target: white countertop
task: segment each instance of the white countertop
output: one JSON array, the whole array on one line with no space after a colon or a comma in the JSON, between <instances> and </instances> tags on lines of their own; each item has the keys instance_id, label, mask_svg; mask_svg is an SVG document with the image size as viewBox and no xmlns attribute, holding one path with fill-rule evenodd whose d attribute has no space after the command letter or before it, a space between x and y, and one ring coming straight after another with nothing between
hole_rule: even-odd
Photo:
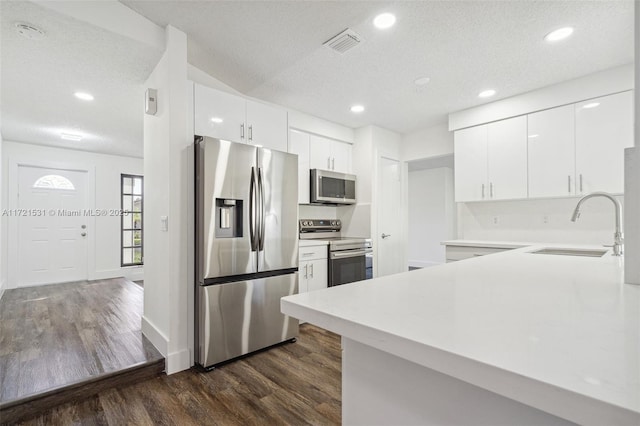
<instances>
[{"instance_id":1,"label":"white countertop","mask_svg":"<svg viewBox=\"0 0 640 426\"><path fill-rule=\"evenodd\" d=\"M299 242L299 247L306 247L319 246L328 245L330 241L326 240L315 240L312 239L308 240L298 240Z\"/></svg>"},{"instance_id":2,"label":"white countertop","mask_svg":"<svg viewBox=\"0 0 640 426\"><path fill-rule=\"evenodd\" d=\"M439 244L443 245L476 247L499 248L505 248L512 249L524 247L534 245L539 245L542 243L520 242L493 241L481 240L468 240L460 239L458 240L451 240L443 241Z\"/></svg>"},{"instance_id":3,"label":"white countertop","mask_svg":"<svg viewBox=\"0 0 640 426\"><path fill-rule=\"evenodd\" d=\"M622 260L607 253L601 258L531 254L536 249L560 244L520 248L491 255L282 298L281 306L283 312L352 339L444 373L518 401L581 424L596 424L615 419L618 424L639 424L640 416L640 286L624 284ZM602 247L576 245L571 247L598 248Z\"/></svg>"}]
</instances>

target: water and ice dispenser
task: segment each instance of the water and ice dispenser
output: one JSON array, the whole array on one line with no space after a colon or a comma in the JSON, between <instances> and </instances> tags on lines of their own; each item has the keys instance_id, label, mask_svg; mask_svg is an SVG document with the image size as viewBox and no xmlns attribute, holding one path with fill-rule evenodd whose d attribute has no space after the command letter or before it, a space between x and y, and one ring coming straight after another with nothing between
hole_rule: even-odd
<instances>
[{"instance_id":1,"label":"water and ice dispenser","mask_svg":"<svg viewBox=\"0 0 640 426\"><path fill-rule=\"evenodd\" d=\"M216 221L215 234L216 238L234 238L243 236L243 200L231 199L226 199L216 198L215 202L216 206L215 209Z\"/></svg>"}]
</instances>

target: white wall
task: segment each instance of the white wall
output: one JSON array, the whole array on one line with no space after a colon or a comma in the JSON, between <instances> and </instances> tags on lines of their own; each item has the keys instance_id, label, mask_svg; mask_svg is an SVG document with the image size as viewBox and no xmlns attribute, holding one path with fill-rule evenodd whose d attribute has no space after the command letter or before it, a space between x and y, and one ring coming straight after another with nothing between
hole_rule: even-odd
<instances>
[{"instance_id":1,"label":"white wall","mask_svg":"<svg viewBox=\"0 0 640 426\"><path fill-rule=\"evenodd\" d=\"M408 265L414 267L426 267L441 264L446 262L445 248L440 243L445 240L454 239L456 234L455 223L455 204L453 198L453 169L446 167L410 171L408 172Z\"/></svg>"},{"instance_id":2,"label":"white wall","mask_svg":"<svg viewBox=\"0 0 640 426\"><path fill-rule=\"evenodd\" d=\"M455 130L526 114L550 108L574 103L592 98L624 91L632 89L634 84L634 71L633 64L628 64L550 86L519 95L450 114L449 119L449 130Z\"/></svg>"},{"instance_id":3,"label":"white wall","mask_svg":"<svg viewBox=\"0 0 640 426\"><path fill-rule=\"evenodd\" d=\"M289 109L288 112L288 120L290 128L316 134L322 136L350 143L354 143L355 135L354 129L338 124L295 110Z\"/></svg>"},{"instance_id":4,"label":"white wall","mask_svg":"<svg viewBox=\"0 0 640 426\"><path fill-rule=\"evenodd\" d=\"M612 244L614 229L614 209L611 201L601 198L590 199L582 206L580 219L574 223L569 220L579 198L565 198L561 199L504 201L467 203L458 203L458 239L506 241L539 242L578 244ZM622 202L623 196L617 198Z\"/></svg>"},{"instance_id":5,"label":"white wall","mask_svg":"<svg viewBox=\"0 0 640 426\"><path fill-rule=\"evenodd\" d=\"M640 4L635 1L635 56L636 60L635 73L635 147L627 149L625 153L625 196L627 203L625 207L625 230L626 234L625 249L625 258L632 261L625 262L625 282L640 285L640 262L636 261L640 258L640 116Z\"/></svg>"},{"instance_id":6,"label":"white wall","mask_svg":"<svg viewBox=\"0 0 640 426\"><path fill-rule=\"evenodd\" d=\"M189 121L189 104L187 74L187 49L186 34L168 25L166 29L166 51L144 86L158 89L158 110L155 116L144 115L144 162L146 203L144 212L146 245L145 256L147 275L145 279L144 308L142 331L166 358L166 372L170 374L187 369L192 365L193 356L190 350L193 318L192 300L193 282L193 186L193 131ZM168 217L168 229L163 231L159 225L163 216Z\"/></svg>"},{"instance_id":7,"label":"white wall","mask_svg":"<svg viewBox=\"0 0 640 426\"><path fill-rule=\"evenodd\" d=\"M0 217L0 298L2 298L7 285L7 243L6 239L7 231L7 221L8 217L2 214ZM3 165L3 154L4 144L2 135L0 131L0 175L2 183L3 183L0 188L0 211L4 210L7 207L6 194L4 182L6 182L3 172L5 169Z\"/></svg>"},{"instance_id":8,"label":"white wall","mask_svg":"<svg viewBox=\"0 0 640 426\"><path fill-rule=\"evenodd\" d=\"M9 166L21 163L46 166L53 163L69 168L84 169L96 174L93 179L95 187L90 189L90 209L121 209L121 174L143 174L143 159L137 158L108 155L8 141L4 141L2 148L2 166L3 206L9 206L8 199L13 193L7 186L9 181L17 181L17 177L8 177L11 171L18 168ZM133 280L143 279L143 267L128 267L124 268L120 267L121 221L119 216L103 216L90 219L95 220L95 225L88 230L95 232L92 236L93 246L88 253L88 278L92 280L124 276ZM3 240L7 251L16 250L17 241L9 241L7 233L2 232ZM9 289L15 286L17 270L11 269L8 278L7 284Z\"/></svg>"},{"instance_id":9,"label":"white wall","mask_svg":"<svg viewBox=\"0 0 640 426\"><path fill-rule=\"evenodd\" d=\"M401 147L401 157L403 161L409 161L452 154L454 151L454 143L453 132L449 132L447 123L442 123L437 125L422 129L416 131L403 136Z\"/></svg>"}]
</instances>

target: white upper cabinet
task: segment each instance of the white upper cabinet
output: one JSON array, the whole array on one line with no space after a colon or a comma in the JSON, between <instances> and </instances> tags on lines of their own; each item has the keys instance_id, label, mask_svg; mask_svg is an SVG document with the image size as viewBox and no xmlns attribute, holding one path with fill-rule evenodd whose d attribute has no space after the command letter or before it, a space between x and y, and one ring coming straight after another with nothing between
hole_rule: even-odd
<instances>
[{"instance_id":1,"label":"white upper cabinet","mask_svg":"<svg viewBox=\"0 0 640 426\"><path fill-rule=\"evenodd\" d=\"M527 198L527 116L521 116L488 124L487 137L487 162L489 193L489 198L496 200Z\"/></svg>"},{"instance_id":2,"label":"white upper cabinet","mask_svg":"<svg viewBox=\"0 0 640 426\"><path fill-rule=\"evenodd\" d=\"M351 144L338 141L314 135L310 135L310 169L314 168L339 172L344 173L351 173L352 168L351 164L352 148Z\"/></svg>"},{"instance_id":3,"label":"white upper cabinet","mask_svg":"<svg viewBox=\"0 0 640 426\"><path fill-rule=\"evenodd\" d=\"M461 130L455 131L455 196L457 202L490 200L576 196L596 191L603 191L618 194L624 192L624 148L633 146L633 102L631 90L586 101Z\"/></svg>"},{"instance_id":4,"label":"white upper cabinet","mask_svg":"<svg viewBox=\"0 0 640 426\"><path fill-rule=\"evenodd\" d=\"M195 83L194 88L194 130L197 135L213 137L238 142L250 143L272 149L286 152L288 131L287 112L278 108L204 86Z\"/></svg>"},{"instance_id":5,"label":"white upper cabinet","mask_svg":"<svg viewBox=\"0 0 640 426\"><path fill-rule=\"evenodd\" d=\"M529 198L544 197L569 196L575 194L575 132L574 105L568 105L528 115L528 168Z\"/></svg>"},{"instance_id":6,"label":"white upper cabinet","mask_svg":"<svg viewBox=\"0 0 640 426\"><path fill-rule=\"evenodd\" d=\"M348 143L334 141L333 145L332 170L343 173L352 173L352 145Z\"/></svg>"},{"instance_id":7,"label":"white upper cabinet","mask_svg":"<svg viewBox=\"0 0 640 426\"><path fill-rule=\"evenodd\" d=\"M287 134L288 124L286 111L277 108L269 105L249 100L246 100L246 124L247 126L245 138L247 142L257 145L284 152L287 152Z\"/></svg>"},{"instance_id":8,"label":"white upper cabinet","mask_svg":"<svg viewBox=\"0 0 640 426\"><path fill-rule=\"evenodd\" d=\"M454 159L455 165L454 169L455 177L455 200L459 202L484 200L487 195L487 125L482 125L461 130L455 132L454 136L455 152Z\"/></svg>"},{"instance_id":9,"label":"white upper cabinet","mask_svg":"<svg viewBox=\"0 0 640 426\"><path fill-rule=\"evenodd\" d=\"M195 83L194 104L194 129L196 135L213 137L238 142L243 142L242 136L246 113L246 101L241 97L209 88Z\"/></svg>"},{"instance_id":10,"label":"white upper cabinet","mask_svg":"<svg viewBox=\"0 0 640 426\"><path fill-rule=\"evenodd\" d=\"M577 194L584 194L595 191L604 191L612 193L624 193L624 148L633 146L633 100L631 91L611 95L606 96L575 104L576 135L575 142L577 189Z\"/></svg>"},{"instance_id":11,"label":"white upper cabinet","mask_svg":"<svg viewBox=\"0 0 640 426\"><path fill-rule=\"evenodd\" d=\"M308 204L310 201L310 146L309 141L310 135L306 133L294 130L290 130L289 137L289 152L298 155L298 204Z\"/></svg>"}]
</instances>

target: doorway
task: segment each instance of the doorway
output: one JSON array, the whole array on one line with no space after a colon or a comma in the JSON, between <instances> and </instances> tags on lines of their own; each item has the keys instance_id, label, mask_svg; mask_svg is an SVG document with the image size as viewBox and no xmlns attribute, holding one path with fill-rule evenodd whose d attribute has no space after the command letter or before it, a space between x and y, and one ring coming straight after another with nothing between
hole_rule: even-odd
<instances>
[{"instance_id":1,"label":"doorway","mask_svg":"<svg viewBox=\"0 0 640 426\"><path fill-rule=\"evenodd\" d=\"M17 287L64 282L87 280L88 217L90 213L87 209L87 171L56 169L25 165L18 165L18 184L15 223L17 230Z\"/></svg>"},{"instance_id":2,"label":"doorway","mask_svg":"<svg viewBox=\"0 0 640 426\"><path fill-rule=\"evenodd\" d=\"M377 223L376 244L377 255L374 264L377 277L403 272L405 268L403 255L404 251L402 234L403 230L402 224L403 218L401 170L401 163L397 160L386 157L378 156L379 195Z\"/></svg>"}]
</instances>

